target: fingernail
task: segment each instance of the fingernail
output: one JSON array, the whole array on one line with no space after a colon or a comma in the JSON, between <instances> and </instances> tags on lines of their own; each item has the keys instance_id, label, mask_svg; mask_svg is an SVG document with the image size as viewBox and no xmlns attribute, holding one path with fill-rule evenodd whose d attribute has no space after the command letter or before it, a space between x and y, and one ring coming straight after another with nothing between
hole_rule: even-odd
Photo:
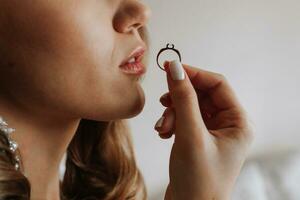
<instances>
[{"instance_id":1,"label":"fingernail","mask_svg":"<svg viewBox=\"0 0 300 200\"><path fill-rule=\"evenodd\" d=\"M165 118L163 115L156 123L155 126L155 128L159 128L162 127L163 122Z\"/></svg>"},{"instance_id":2,"label":"fingernail","mask_svg":"<svg viewBox=\"0 0 300 200\"><path fill-rule=\"evenodd\" d=\"M185 73L182 65L179 60L173 60L172 62L171 60L170 66L170 70L171 76L173 80L184 80L185 76Z\"/></svg>"}]
</instances>

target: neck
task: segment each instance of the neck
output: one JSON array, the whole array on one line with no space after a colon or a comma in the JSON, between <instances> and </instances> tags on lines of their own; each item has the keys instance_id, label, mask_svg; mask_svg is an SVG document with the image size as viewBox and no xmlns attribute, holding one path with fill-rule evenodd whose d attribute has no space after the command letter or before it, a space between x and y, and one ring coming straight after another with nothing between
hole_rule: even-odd
<instances>
[{"instance_id":1,"label":"neck","mask_svg":"<svg viewBox=\"0 0 300 200\"><path fill-rule=\"evenodd\" d=\"M60 163L69 144L76 131L80 121L80 119L68 119L57 116L50 117L47 115L41 116L36 114L25 112L9 102L5 102L0 99L0 113L6 121L10 127L17 129L11 136L12 139L18 143L22 161L24 173L31 183L31 199L49 199L54 200L59 199L59 169Z\"/></svg>"}]
</instances>

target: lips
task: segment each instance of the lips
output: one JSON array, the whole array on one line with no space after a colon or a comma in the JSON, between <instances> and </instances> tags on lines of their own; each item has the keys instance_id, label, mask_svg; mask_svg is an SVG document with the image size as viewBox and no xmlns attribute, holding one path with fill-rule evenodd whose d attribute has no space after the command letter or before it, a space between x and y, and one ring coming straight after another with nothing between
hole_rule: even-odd
<instances>
[{"instance_id":1,"label":"lips","mask_svg":"<svg viewBox=\"0 0 300 200\"><path fill-rule=\"evenodd\" d=\"M124 72L128 74L133 74L140 75L145 73L146 71L145 67L142 62L145 51L145 48L141 47L138 47L124 60L120 66L120 67L122 70Z\"/></svg>"},{"instance_id":2,"label":"lips","mask_svg":"<svg viewBox=\"0 0 300 200\"><path fill-rule=\"evenodd\" d=\"M129 61L132 61L130 60L135 59L135 62L140 62L142 59L144 55L145 51L146 50L142 47L139 47L135 49L130 55L130 56L123 61L120 66L122 66L129 63Z\"/></svg>"}]
</instances>

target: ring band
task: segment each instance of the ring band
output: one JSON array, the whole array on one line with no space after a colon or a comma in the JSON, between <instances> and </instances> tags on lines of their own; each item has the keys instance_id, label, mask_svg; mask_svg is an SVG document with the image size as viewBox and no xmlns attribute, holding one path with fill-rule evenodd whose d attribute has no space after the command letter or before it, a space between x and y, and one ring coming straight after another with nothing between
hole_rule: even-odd
<instances>
[{"instance_id":1,"label":"ring band","mask_svg":"<svg viewBox=\"0 0 300 200\"><path fill-rule=\"evenodd\" d=\"M172 50L176 52L176 53L179 57L180 63L181 61L181 56L180 52L176 49L174 48L174 44L172 44L168 43L165 48L163 48L158 52L156 60L157 62L158 67L164 71L166 70L160 66L159 61L159 57L162 52L168 50ZM172 47L169 47L170 46Z\"/></svg>"}]
</instances>

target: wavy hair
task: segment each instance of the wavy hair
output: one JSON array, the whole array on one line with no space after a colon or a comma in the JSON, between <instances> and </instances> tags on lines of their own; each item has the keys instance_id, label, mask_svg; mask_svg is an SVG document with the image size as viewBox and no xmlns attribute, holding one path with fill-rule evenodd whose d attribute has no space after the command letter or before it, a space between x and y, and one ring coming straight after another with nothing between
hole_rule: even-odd
<instances>
[{"instance_id":1,"label":"wavy hair","mask_svg":"<svg viewBox=\"0 0 300 200\"><path fill-rule=\"evenodd\" d=\"M62 181L60 184L60 195L62 200L114 200L118 199L127 200L139 199L143 200L147 200L147 192L143 178L137 166L133 149L132 140L128 125L127 120L119 120L107 122L103 122L84 119L81 119L80 123L73 138L67 149L66 164L66 170ZM9 143L5 133L0 131L0 200L30 200L30 181L19 171L15 170L14 161L15 153L9 150ZM139 30L141 37L149 47L149 41L147 29L144 27ZM146 55L143 61L146 65L148 62L148 56L146 51Z\"/></svg>"}]
</instances>

